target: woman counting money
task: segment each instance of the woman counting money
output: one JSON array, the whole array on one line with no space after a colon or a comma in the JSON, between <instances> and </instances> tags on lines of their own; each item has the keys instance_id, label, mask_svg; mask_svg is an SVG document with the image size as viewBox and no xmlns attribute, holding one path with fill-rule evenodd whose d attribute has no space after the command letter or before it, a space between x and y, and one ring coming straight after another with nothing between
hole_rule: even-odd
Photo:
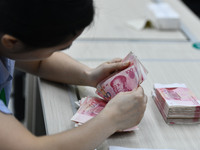
<instances>
[{"instance_id":1,"label":"woman counting money","mask_svg":"<svg viewBox=\"0 0 200 150\"><path fill-rule=\"evenodd\" d=\"M59 51L70 47L74 41L92 21L94 16L94 8L92 0L8 0L0 0L0 76L0 150L61 150L65 149L70 150L87 150L96 148L100 144L107 138L118 130L122 130L137 125L142 119L146 106L147 99L141 86L136 90L129 92L123 92L114 97L97 116L81 126L58 134L47 136L37 137L32 134L20 123L15 119L11 112L7 107L9 102L9 98L11 90L12 77L14 66L21 70L38 76L45 79L62 83L78 85L84 85L96 87L96 84L116 70L121 70L127 68L130 63L122 63L121 60L117 59L102 64L96 68L90 68L78 62L69 56Z\"/></svg>"}]
</instances>

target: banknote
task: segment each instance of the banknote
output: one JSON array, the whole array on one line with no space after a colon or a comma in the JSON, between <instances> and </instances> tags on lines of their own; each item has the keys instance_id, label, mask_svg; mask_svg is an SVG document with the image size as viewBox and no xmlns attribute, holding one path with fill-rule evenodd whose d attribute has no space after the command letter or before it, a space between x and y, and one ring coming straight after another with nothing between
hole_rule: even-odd
<instances>
[{"instance_id":1,"label":"banknote","mask_svg":"<svg viewBox=\"0 0 200 150\"><path fill-rule=\"evenodd\" d=\"M134 55L131 51L122 61L123 62L129 61L130 62L130 66L135 66L137 72L139 77L140 77L140 82L144 81L144 79L145 79L148 72L147 70L140 61L137 57L138 56ZM131 74L130 75L131 77Z\"/></svg>"},{"instance_id":2,"label":"banknote","mask_svg":"<svg viewBox=\"0 0 200 150\"><path fill-rule=\"evenodd\" d=\"M200 123L200 119L198 116L196 119L195 114L194 112L193 116L188 117L186 113L184 116L182 115L179 116L181 117L175 116L177 117L168 117L164 111L163 112L163 107L159 104L158 100L155 100L158 98L154 97L153 98L154 100L156 105L157 105L158 108L163 118L167 124L198 124Z\"/></svg>"},{"instance_id":3,"label":"banknote","mask_svg":"<svg viewBox=\"0 0 200 150\"><path fill-rule=\"evenodd\" d=\"M104 101L104 100L97 97L85 97L87 98L82 98L80 102L80 106L78 110L75 115L70 119L73 121L79 123L84 123L96 116L105 106L108 103Z\"/></svg>"},{"instance_id":4,"label":"banknote","mask_svg":"<svg viewBox=\"0 0 200 150\"><path fill-rule=\"evenodd\" d=\"M79 125L83 124L97 115L104 109L108 101L120 92L123 92L130 91L138 87L145 79L148 72L146 69L138 59L131 51L121 62L125 62L129 61L130 63L129 67L121 71L116 72L111 75L99 83L97 86L96 92L101 98L95 96L82 98L77 104L79 108L75 115L70 119L75 122ZM130 128L119 132L124 132L131 131L139 129L138 128L137 126Z\"/></svg>"},{"instance_id":5,"label":"banknote","mask_svg":"<svg viewBox=\"0 0 200 150\"><path fill-rule=\"evenodd\" d=\"M159 84L155 84L153 89L152 94L153 99L165 121L170 124L191 124L200 123L200 102L196 97L192 91L183 84L173 84L170 86L169 84L165 86L163 83L163 85Z\"/></svg>"},{"instance_id":6,"label":"banknote","mask_svg":"<svg viewBox=\"0 0 200 150\"><path fill-rule=\"evenodd\" d=\"M200 103L199 103L197 98L196 97L191 91L190 89L181 87L176 87L178 88L160 88L156 89L156 95L159 95L163 101L164 99L168 105L171 106L200 106Z\"/></svg>"},{"instance_id":7,"label":"banknote","mask_svg":"<svg viewBox=\"0 0 200 150\"><path fill-rule=\"evenodd\" d=\"M130 91L138 87L145 79L148 72L147 70L132 52L131 52L121 61L124 62L128 61L130 62L130 66L127 68L121 71L115 73L111 75L102 81L97 85L97 88L96 93L103 98L103 99L108 101L109 100L119 93L122 92Z\"/></svg>"},{"instance_id":8,"label":"banknote","mask_svg":"<svg viewBox=\"0 0 200 150\"><path fill-rule=\"evenodd\" d=\"M106 106L107 102L100 98L96 97L91 97L87 96L89 97L82 98L79 103L80 105L79 109L78 110L75 114L71 119L73 121L77 123L76 126L77 126L81 125L85 123L94 117L96 117L104 108ZM134 126L134 127L120 131L117 132L127 132L136 130L140 129L136 126Z\"/></svg>"},{"instance_id":9,"label":"banknote","mask_svg":"<svg viewBox=\"0 0 200 150\"><path fill-rule=\"evenodd\" d=\"M179 106L179 108L175 107L171 107L165 103L162 103L162 99L161 101L157 96L153 96L153 98L156 104L160 111L162 111L161 113L167 117L165 118L198 118L200 117L200 113L199 108L195 106L196 107L184 106Z\"/></svg>"}]
</instances>

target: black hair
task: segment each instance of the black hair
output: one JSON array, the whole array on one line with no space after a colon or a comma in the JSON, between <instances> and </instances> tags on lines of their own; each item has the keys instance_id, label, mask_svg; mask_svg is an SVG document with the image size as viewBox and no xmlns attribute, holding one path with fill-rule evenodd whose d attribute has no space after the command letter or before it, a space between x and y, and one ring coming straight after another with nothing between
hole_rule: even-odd
<instances>
[{"instance_id":1,"label":"black hair","mask_svg":"<svg viewBox=\"0 0 200 150\"><path fill-rule=\"evenodd\" d=\"M36 48L49 47L58 45L70 38L76 36L77 32L82 30L86 27L92 22L94 15L94 11L93 0L0 0L0 32L4 34L9 34L17 38L22 41L25 45Z\"/></svg>"}]
</instances>

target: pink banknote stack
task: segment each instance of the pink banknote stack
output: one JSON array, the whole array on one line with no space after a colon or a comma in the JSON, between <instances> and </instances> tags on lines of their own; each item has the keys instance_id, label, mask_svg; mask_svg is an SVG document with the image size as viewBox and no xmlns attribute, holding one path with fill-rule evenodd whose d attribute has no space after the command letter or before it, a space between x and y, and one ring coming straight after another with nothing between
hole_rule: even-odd
<instances>
[{"instance_id":1,"label":"pink banknote stack","mask_svg":"<svg viewBox=\"0 0 200 150\"><path fill-rule=\"evenodd\" d=\"M82 124L86 122L94 117L105 107L109 100L119 93L119 92L123 92L130 91L136 88L143 82L146 77L147 73L147 71L145 68L137 58L131 51L122 61L124 62L129 61L131 65L127 68L121 71L115 73L110 76L104 80L100 82L97 86L97 88L96 93L102 98L96 97L88 97L82 98L79 102L80 106L78 110L71 120L77 123L78 124ZM132 131L138 129L138 127L134 127L123 131Z\"/></svg>"},{"instance_id":2,"label":"pink banknote stack","mask_svg":"<svg viewBox=\"0 0 200 150\"><path fill-rule=\"evenodd\" d=\"M111 99L116 95L121 92L131 91L139 86L144 80L145 79L148 72L146 69L132 52L131 52L121 61L124 62L128 61L130 62L130 66L127 68L119 72L117 72L111 75L102 81L97 85L97 88L96 93L100 96L105 100L107 100L107 101Z\"/></svg>"},{"instance_id":3,"label":"pink banknote stack","mask_svg":"<svg viewBox=\"0 0 200 150\"><path fill-rule=\"evenodd\" d=\"M152 96L161 114L166 122L166 123L171 124L193 124L200 123L200 102L192 92L187 88L185 84L154 84L154 89L152 93Z\"/></svg>"}]
</instances>

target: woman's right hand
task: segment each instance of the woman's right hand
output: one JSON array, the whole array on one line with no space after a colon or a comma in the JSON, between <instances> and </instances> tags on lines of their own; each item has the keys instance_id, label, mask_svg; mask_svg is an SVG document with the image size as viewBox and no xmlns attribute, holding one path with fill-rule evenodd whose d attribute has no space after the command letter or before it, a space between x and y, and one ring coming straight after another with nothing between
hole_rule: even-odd
<instances>
[{"instance_id":1,"label":"woman's right hand","mask_svg":"<svg viewBox=\"0 0 200 150\"><path fill-rule=\"evenodd\" d=\"M147 96L144 93L144 91L142 87L138 87L137 89L129 92L122 92L117 95L111 100L108 103L102 112L102 115L105 115L110 118L109 121L111 121L112 124L116 131L121 130L123 130L137 125L138 124L139 124L143 117L146 107L147 100Z\"/></svg>"}]
</instances>

